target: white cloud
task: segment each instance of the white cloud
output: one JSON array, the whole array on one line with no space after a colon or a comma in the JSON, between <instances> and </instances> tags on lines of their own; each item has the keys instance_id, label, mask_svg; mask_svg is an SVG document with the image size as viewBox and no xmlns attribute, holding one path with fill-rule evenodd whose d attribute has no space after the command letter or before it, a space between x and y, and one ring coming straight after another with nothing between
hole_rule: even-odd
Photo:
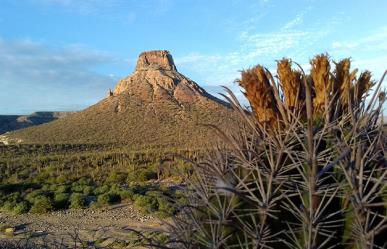
<instances>
[{"instance_id":1,"label":"white cloud","mask_svg":"<svg viewBox=\"0 0 387 249\"><path fill-rule=\"evenodd\" d=\"M328 22L324 26L320 26L319 29L299 30L293 28L303 22L303 17L310 8L306 8L306 10L300 13L294 18L286 23L277 31L263 33L254 31L248 27L240 33L238 37L239 47L234 51L223 54L207 54L193 53L180 57L175 60L179 67L185 68L200 75L205 79L205 83L212 86L221 85L233 86L232 82L239 76L239 70L254 66L258 63L264 64L269 67L273 65L275 59L279 59L285 56L297 59L307 52L315 43L319 41L327 35L335 24L337 20L335 19Z\"/></svg>"},{"instance_id":2,"label":"white cloud","mask_svg":"<svg viewBox=\"0 0 387 249\"><path fill-rule=\"evenodd\" d=\"M309 67L308 61L309 57L313 55L316 44L318 44L332 32L337 24L346 20L340 16L336 16L324 21L324 23L317 21L304 26L303 30L298 28L304 23L304 19L306 15L312 8L307 7L292 19L285 23L277 30L269 32L260 32L255 29L258 23L252 23L248 20L255 20L254 17L240 23L240 32L236 42L240 45L228 53L218 54L191 53L177 58L175 60L178 67L196 74L203 79L203 84L207 85L209 89L216 89L216 86L223 85L229 87L237 96L244 105L248 104L242 93L240 88L232 82L240 76L240 70L251 67L259 63L269 68L271 72L275 74L275 60L284 57L289 57L302 64L307 71ZM258 20L265 17L265 12L260 12L256 17Z\"/></svg>"},{"instance_id":3,"label":"white cloud","mask_svg":"<svg viewBox=\"0 0 387 249\"><path fill-rule=\"evenodd\" d=\"M374 78L378 79L383 73L387 68L387 56L385 55L387 52L387 27L385 26L372 31L367 34L364 34L352 40L348 40L334 41L331 46L332 46L332 54L336 55L336 57L352 57L352 65L357 68L361 70L369 70L374 73Z\"/></svg>"},{"instance_id":4,"label":"white cloud","mask_svg":"<svg viewBox=\"0 0 387 249\"><path fill-rule=\"evenodd\" d=\"M371 71L373 75L373 78L377 80L381 80L380 79L385 70L387 70L387 56L386 56L380 55L382 56L371 57L373 58L358 59L354 59L352 60L352 64L354 68L359 68L360 70L364 70L366 69ZM386 83L383 84L386 85Z\"/></svg>"},{"instance_id":5,"label":"white cloud","mask_svg":"<svg viewBox=\"0 0 387 249\"><path fill-rule=\"evenodd\" d=\"M307 45L321 38L325 34L316 32L294 31L280 31L262 34L260 33L252 33L242 32L239 38L241 44L238 50L226 54L210 55L194 53L181 57L175 59L176 63L181 67L186 68L199 74L204 76L207 85L225 85L230 86L235 79L240 75L239 70L254 66L258 63L273 63L274 59L278 59L288 54L289 50L293 49L292 54L303 49L303 44Z\"/></svg>"},{"instance_id":6,"label":"white cloud","mask_svg":"<svg viewBox=\"0 0 387 249\"><path fill-rule=\"evenodd\" d=\"M36 108L47 110L55 106L62 106L62 109L71 109L75 106L79 109L95 102L105 95L105 91L117 81L117 78L108 75L97 73L97 68L110 63L111 64L117 63L117 59L105 52L89 49L81 45L72 45L61 47L57 47L49 46L29 40L23 40L13 41L0 39L0 113L6 113L5 107L12 103L14 110L20 110L37 111ZM35 109L28 110L28 105Z\"/></svg>"},{"instance_id":7,"label":"white cloud","mask_svg":"<svg viewBox=\"0 0 387 249\"><path fill-rule=\"evenodd\" d=\"M332 47L335 49L352 49L357 47L360 45L356 42L340 42L336 41L332 43Z\"/></svg>"},{"instance_id":8,"label":"white cloud","mask_svg":"<svg viewBox=\"0 0 387 249\"><path fill-rule=\"evenodd\" d=\"M288 30L293 28L297 26L298 25L302 24L303 20L303 16L299 14L299 15L295 16L297 17L284 25L283 29Z\"/></svg>"},{"instance_id":9,"label":"white cloud","mask_svg":"<svg viewBox=\"0 0 387 249\"><path fill-rule=\"evenodd\" d=\"M194 53L181 57L175 59L177 66L187 70L192 71L200 75L204 80L203 84L210 86L209 88L221 85L226 86L231 89L240 101L242 105L249 105L237 84L233 84L234 80L240 77L240 70L251 67L259 63L269 67L273 65L274 59L278 59L286 55L289 56L289 53L296 54L306 48L302 45L308 46L322 37L325 33L298 31L282 31L263 34L252 34L244 32L240 35L241 45L237 51L232 52L225 54L209 55ZM218 93L211 91L212 94Z\"/></svg>"},{"instance_id":10,"label":"white cloud","mask_svg":"<svg viewBox=\"0 0 387 249\"><path fill-rule=\"evenodd\" d=\"M113 61L113 58L108 54L104 52L88 49L80 45L71 45L63 47L52 47L25 39L27 40L9 41L0 40L0 75L2 75L2 79L28 79L34 81L55 83L58 84L68 84L67 78L75 74L95 74L90 70L95 66Z\"/></svg>"},{"instance_id":11,"label":"white cloud","mask_svg":"<svg viewBox=\"0 0 387 249\"><path fill-rule=\"evenodd\" d=\"M387 51L387 26L377 29L370 33L357 38L353 40L339 41L334 41L331 47L337 51L344 50L355 50L357 52L373 51L383 52Z\"/></svg>"}]
</instances>

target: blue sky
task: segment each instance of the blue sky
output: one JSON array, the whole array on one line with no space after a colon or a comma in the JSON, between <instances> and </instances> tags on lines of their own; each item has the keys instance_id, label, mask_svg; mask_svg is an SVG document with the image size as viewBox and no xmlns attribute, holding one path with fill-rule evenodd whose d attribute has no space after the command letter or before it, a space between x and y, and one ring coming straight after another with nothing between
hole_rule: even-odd
<instances>
[{"instance_id":1,"label":"blue sky","mask_svg":"<svg viewBox=\"0 0 387 249\"><path fill-rule=\"evenodd\" d=\"M334 60L351 56L354 66L361 70L370 69L378 80L387 66L387 0L347 0L189 0L0 0L0 114L21 114L46 110L80 110L103 99L109 88L113 88L118 80L132 73L139 53L145 50L164 49L171 51L178 70L201 85L212 94L222 91L218 86L223 85L231 88L240 96L240 90L233 82L239 75L239 71L261 63L269 68L274 68L275 61L285 56L307 66L309 59L317 53L328 52Z\"/></svg>"}]
</instances>

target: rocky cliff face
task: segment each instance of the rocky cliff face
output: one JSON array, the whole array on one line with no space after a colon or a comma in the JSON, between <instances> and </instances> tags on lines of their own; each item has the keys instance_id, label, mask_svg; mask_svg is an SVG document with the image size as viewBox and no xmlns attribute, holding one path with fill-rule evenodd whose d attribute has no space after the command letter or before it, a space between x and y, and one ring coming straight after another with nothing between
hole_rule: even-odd
<instances>
[{"instance_id":1,"label":"rocky cliff face","mask_svg":"<svg viewBox=\"0 0 387 249\"><path fill-rule=\"evenodd\" d=\"M153 51L149 51L141 53L139 56L136 67L136 71L149 70L151 69L156 70L160 70L177 71L172 57L168 50L155 50Z\"/></svg>"},{"instance_id":2,"label":"rocky cliff face","mask_svg":"<svg viewBox=\"0 0 387 249\"><path fill-rule=\"evenodd\" d=\"M180 104L191 104L195 102L200 102L205 101L210 95L197 84L178 72L171 56L169 52L165 50L160 50L156 51L150 51L141 53L138 59L136 69L133 74L119 82L114 91L114 95L118 95L124 93L131 95L135 95L139 97L144 101L149 102L164 100L170 100L175 101Z\"/></svg>"}]
</instances>

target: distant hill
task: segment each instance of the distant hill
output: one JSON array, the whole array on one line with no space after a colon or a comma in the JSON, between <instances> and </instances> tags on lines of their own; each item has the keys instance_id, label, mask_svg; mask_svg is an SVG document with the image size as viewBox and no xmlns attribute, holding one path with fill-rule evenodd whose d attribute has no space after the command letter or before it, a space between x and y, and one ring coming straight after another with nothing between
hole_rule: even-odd
<instances>
[{"instance_id":1,"label":"distant hill","mask_svg":"<svg viewBox=\"0 0 387 249\"><path fill-rule=\"evenodd\" d=\"M47 123L66 116L74 112L36 112L29 115L0 115L0 134L33 126L42 124Z\"/></svg>"},{"instance_id":2,"label":"distant hill","mask_svg":"<svg viewBox=\"0 0 387 249\"><path fill-rule=\"evenodd\" d=\"M215 136L214 131L201 124L211 124L227 129L232 129L236 124L235 114L228 104L208 93L193 81L178 72L171 56L167 50L143 52L139 57L135 72L126 78L119 81L114 91L109 91L108 96L98 103L84 110L46 124L21 130L7 134L5 138L26 143L122 143L137 146L166 146L201 147L214 141Z\"/></svg>"}]
</instances>

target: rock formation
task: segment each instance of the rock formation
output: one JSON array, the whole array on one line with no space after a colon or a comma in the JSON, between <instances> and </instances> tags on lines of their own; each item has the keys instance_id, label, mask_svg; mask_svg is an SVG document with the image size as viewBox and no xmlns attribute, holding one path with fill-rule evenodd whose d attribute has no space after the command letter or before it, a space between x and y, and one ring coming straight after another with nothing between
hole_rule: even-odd
<instances>
[{"instance_id":1,"label":"rock formation","mask_svg":"<svg viewBox=\"0 0 387 249\"><path fill-rule=\"evenodd\" d=\"M140 54L135 71L129 76L119 81L113 92L109 92L107 97L96 104L82 111L61 119L39 126L25 129L6 135L10 139L20 139L24 142L35 143L113 143L129 144L133 148L154 146L188 148L200 147L200 148L215 141L216 136L214 132L202 124L209 124L218 126L222 128L232 128L236 123L234 114L229 105L209 94L197 84L178 72L171 55L167 50L144 52Z\"/></svg>"},{"instance_id":2,"label":"rock formation","mask_svg":"<svg viewBox=\"0 0 387 249\"><path fill-rule=\"evenodd\" d=\"M188 103L188 104L203 100L202 96L210 96L199 85L178 72L172 58L171 54L165 50L160 50L158 51L150 51L141 53L138 59L135 72L130 76L120 81L114 91L114 95L118 95L124 92L131 95L132 94L139 96L144 101L151 102L162 99L166 100L167 99L174 100L181 104Z\"/></svg>"},{"instance_id":3,"label":"rock formation","mask_svg":"<svg viewBox=\"0 0 387 249\"><path fill-rule=\"evenodd\" d=\"M173 59L169 51L165 50L156 50L152 51L149 51L141 53L137 62L136 69L136 71L147 70L153 69L154 70L163 70L176 71L176 67L174 63Z\"/></svg>"}]
</instances>

